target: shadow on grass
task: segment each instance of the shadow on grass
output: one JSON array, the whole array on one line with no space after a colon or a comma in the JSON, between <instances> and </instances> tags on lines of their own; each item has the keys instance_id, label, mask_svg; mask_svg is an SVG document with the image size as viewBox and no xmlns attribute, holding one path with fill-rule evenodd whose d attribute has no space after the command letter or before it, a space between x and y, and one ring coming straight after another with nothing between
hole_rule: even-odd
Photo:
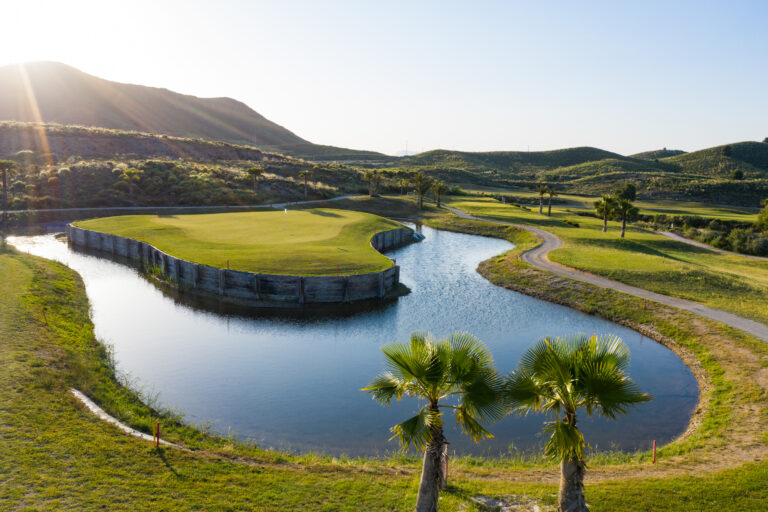
<instances>
[{"instance_id":1,"label":"shadow on grass","mask_svg":"<svg viewBox=\"0 0 768 512\"><path fill-rule=\"evenodd\" d=\"M166 454L166 448L161 447L157 447L152 449L152 453L156 454L170 472L178 479L183 480L184 476L177 471L171 464L168 460Z\"/></svg>"},{"instance_id":2,"label":"shadow on grass","mask_svg":"<svg viewBox=\"0 0 768 512\"><path fill-rule=\"evenodd\" d=\"M342 216L338 214L333 212L321 210L313 209L308 209L307 212L311 214L320 216L329 217L334 217L339 218Z\"/></svg>"}]
</instances>

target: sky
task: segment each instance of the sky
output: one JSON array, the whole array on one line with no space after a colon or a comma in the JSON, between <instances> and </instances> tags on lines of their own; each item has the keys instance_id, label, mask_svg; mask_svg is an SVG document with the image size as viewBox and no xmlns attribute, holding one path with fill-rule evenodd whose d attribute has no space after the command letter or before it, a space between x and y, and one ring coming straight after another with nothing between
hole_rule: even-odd
<instances>
[{"instance_id":1,"label":"sky","mask_svg":"<svg viewBox=\"0 0 768 512\"><path fill-rule=\"evenodd\" d=\"M0 0L0 65L33 61L59 61L105 79L165 88L202 97L232 97L307 140L317 143L396 154L441 148L470 151L507 150L543 150L589 145L626 154L665 147L689 151L742 140L762 140L768 136L768 7L767 1L485 1L302 1L190 0L78 1Z\"/></svg>"}]
</instances>

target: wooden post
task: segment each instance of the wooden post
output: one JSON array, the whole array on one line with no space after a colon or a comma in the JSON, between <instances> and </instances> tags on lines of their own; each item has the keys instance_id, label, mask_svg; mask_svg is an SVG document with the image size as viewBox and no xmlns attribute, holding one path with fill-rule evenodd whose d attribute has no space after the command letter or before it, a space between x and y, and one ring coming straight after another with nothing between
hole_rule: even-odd
<instances>
[{"instance_id":1,"label":"wooden post","mask_svg":"<svg viewBox=\"0 0 768 512\"><path fill-rule=\"evenodd\" d=\"M656 444L657 446L656 440L653 440L653 463L657 462L656 461Z\"/></svg>"},{"instance_id":2,"label":"wooden post","mask_svg":"<svg viewBox=\"0 0 768 512\"><path fill-rule=\"evenodd\" d=\"M159 448L160 442L160 423L158 422L156 423L155 434L155 444L156 448Z\"/></svg>"}]
</instances>

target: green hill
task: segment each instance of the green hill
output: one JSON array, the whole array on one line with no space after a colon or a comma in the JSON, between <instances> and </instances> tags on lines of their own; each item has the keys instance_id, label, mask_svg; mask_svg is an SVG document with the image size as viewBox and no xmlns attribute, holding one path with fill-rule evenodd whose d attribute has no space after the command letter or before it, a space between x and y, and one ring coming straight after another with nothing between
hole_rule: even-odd
<instances>
[{"instance_id":1,"label":"green hill","mask_svg":"<svg viewBox=\"0 0 768 512\"><path fill-rule=\"evenodd\" d=\"M385 156L378 153L314 145L281 126L265 118L243 103L230 98L200 98L163 89L108 81L87 74L64 64L52 62L38 62L0 67L0 121L41 122L163 134L186 138L197 138L258 147L265 150L312 158L329 159L380 159Z\"/></svg>"},{"instance_id":2,"label":"green hill","mask_svg":"<svg viewBox=\"0 0 768 512\"><path fill-rule=\"evenodd\" d=\"M685 173L721 177L726 177L732 175L734 171L741 170L746 178L768 178L768 144L757 142L742 142L719 146L665 158L659 161L670 165Z\"/></svg>"},{"instance_id":3,"label":"green hill","mask_svg":"<svg viewBox=\"0 0 768 512\"><path fill-rule=\"evenodd\" d=\"M651 160L659 159L677 155L684 154L686 151L678 150L672 150L665 148L660 150L656 150L648 151L630 155L631 158Z\"/></svg>"}]
</instances>

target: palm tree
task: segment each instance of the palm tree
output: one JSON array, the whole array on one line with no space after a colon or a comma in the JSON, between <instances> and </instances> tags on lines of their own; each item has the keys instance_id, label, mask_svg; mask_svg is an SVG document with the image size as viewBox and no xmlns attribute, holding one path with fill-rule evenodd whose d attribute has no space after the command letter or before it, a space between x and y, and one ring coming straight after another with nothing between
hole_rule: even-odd
<instances>
[{"instance_id":1,"label":"palm tree","mask_svg":"<svg viewBox=\"0 0 768 512\"><path fill-rule=\"evenodd\" d=\"M492 436L481 424L501 419L507 411L501 391L502 380L496 372L491 354L480 340L468 333L456 332L441 340L434 340L429 333L412 333L409 343L392 343L382 348L387 361L388 370L377 377L363 390L369 392L378 403L388 406L393 398L399 400L404 396L410 396L426 402L417 415L391 427L392 439L398 438L404 450L411 446L425 451L416 507L417 512L437 512L438 494L445 484L444 458L447 453L447 443L443 431L443 409L453 409L457 425L476 442Z\"/></svg>"},{"instance_id":2,"label":"palm tree","mask_svg":"<svg viewBox=\"0 0 768 512\"><path fill-rule=\"evenodd\" d=\"M549 196L548 211L547 215L551 217L551 213L552 199L553 197L558 195L558 194L553 188L549 187L547 187L547 193Z\"/></svg>"},{"instance_id":3,"label":"palm tree","mask_svg":"<svg viewBox=\"0 0 768 512\"><path fill-rule=\"evenodd\" d=\"M639 214L638 208L633 205L632 202L627 199L619 199L616 203L614 212L620 217L622 221L621 238L624 238L625 234L626 224L628 220L631 221L636 220Z\"/></svg>"},{"instance_id":4,"label":"palm tree","mask_svg":"<svg viewBox=\"0 0 768 512\"><path fill-rule=\"evenodd\" d=\"M543 201L544 195L548 193L549 187L543 184L539 184L537 188L537 191L540 197L539 206L539 215L541 215L543 211Z\"/></svg>"},{"instance_id":5,"label":"palm tree","mask_svg":"<svg viewBox=\"0 0 768 512\"><path fill-rule=\"evenodd\" d=\"M441 197L445 194L450 190L443 180L434 180L432 184L432 191L434 195L436 201L436 205L439 209L441 205Z\"/></svg>"},{"instance_id":6,"label":"palm tree","mask_svg":"<svg viewBox=\"0 0 768 512\"><path fill-rule=\"evenodd\" d=\"M311 170L304 170L298 173L299 178L303 178L304 186L304 194L306 200L308 196L308 180L310 176L311 178L312 172Z\"/></svg>"},{"instance_id":7,"label":"palm tree","mask_svg":"<svg viewBox=\"0 0 768 512\"><path fill-rule=\"evenodd\" d=\"M510 374L506 386L506 400L517 413L539 412L552 413L556 419L546 424L545 431L551 434L545 448L545 455L560 462L561 475L558 512L587 512L583 489L583 480L586 469L584 454L586 443L582 434L577 427L577 410L582 409L590 416L596 413L611 419L627 412L627 407L653 399L650 395L641 392L638 386L627 375L630 357L629 349L617 336L589 337L583 334L565 338L543 338L525 352L517 369Z\"/></svg>"},{"instance_id":8,"label":"palm tree","mask_svg":"<svg viewBox=\"0 0 768 512\"><path fill-rule=\"evenodd\" d=\"M6 160L0 160L0 173L2 177L2 185L3 189L2 196L2 224L6 225L8 216L7 211L8 206L7 191L8 190L7 181L8 174L14 172L17 167L16 161Z\"/></svg>"},{"instance_id":9,"label":"palm tree","mask_svg":"<svg viewBox=\"0 0 768 512\"><path fill-rule=\"evenodd\" d=\"M594 202L594 206L597 214L603 219L603 226L602 231L607 233L607 225L608 217L612 215L614 211L616 201L614 197L609 195L605 195L599 200Z\"/></svg>"},{"instance_id":10,"label":"palm tree","mask_svg":"<svg viewBox=\"0 0 768 512\"><path fill-rule=\"evenodd\" d=\"M411 181L410 180L405 178L401 178L398 183L400 188L401 194L402 195L406 195L411 185Z\"/></svg>"},{"instance_id":11,"label":"palm tree","mask_svg":"<svg viewBox=\"0 0 768 512\"><path fill-rule=\"evenodd\" d=\"M425 175L423 172L419 171L411 177L411 183L417 196L417 203L419 209L423 209L423 200L424 196L430 189L432 185L432 179Z\"/></svg>"},{"instance_id":12,"label":"palm tree","mask_svg":"<svg viewBox=\"0 0 768 512\"><path fill-rule=\"evenodd\" d=\"M132 205L134 202L134 189L135 183L139 181L144 171L139 169L133 168L128 168L120 170L120 179L124 180L128 184L129 192L129 200Z\"/></svg>"},{"instance_id":13,"label":"palm tree","mask_svg":"<svg viewBox=\"0 0 768 512\"><path fill-rule=\"evenodd\" d=\"M254 195L257 191L257 181L259 177L263 175L265 171L262 167L258 166L253 166L246 169L245 171L248 175L252 177L252 184Z\"/></svg>"}]
</instances>

